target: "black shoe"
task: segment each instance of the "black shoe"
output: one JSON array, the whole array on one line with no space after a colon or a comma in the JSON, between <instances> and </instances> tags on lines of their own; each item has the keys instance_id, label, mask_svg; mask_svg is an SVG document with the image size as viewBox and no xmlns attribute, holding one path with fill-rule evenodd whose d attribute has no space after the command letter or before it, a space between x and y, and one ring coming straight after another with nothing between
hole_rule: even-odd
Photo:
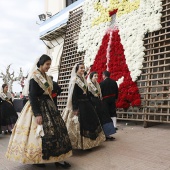
<instances>
[{"instance_id":1,"label":"black shoe","mask_svg":"<svg viewBox=\"0 0 170 170\"><path fill-rule=\"evenodd\" d=\"M106 137L106 141L111 141L116 140L114 139L116 138L112 137L108 136L110 137Z\"/></svg>"},{"instance_id":2,"label":"black shoe","mask_svg":"<svg viewBox=\"0 0 170 170\"><path fill-rule=\"evenodd\" d=\"M67 162L62 163L56 162L55 165L57 167L61 167L65 169L67 169L71 167L71 165Z\"/></svg>"},{"instance_id":3,"label":"black shoe","mask_svg":"<svg viewBox=\"0 0 170 170\"><path fill-rule=\"evenodd\" d=\"M12 131L8 131L9 134L12 134Z\"/></svg>"},{"instance_id":4,"label":"black shoe","mask_svg":"<svg viewBox=\"0 0 170 170\"><path fill-rule=\"evenodd\" d=\"M118 130L117 126L115 129L116 130Z\"/></svg>"},{"instance_id":5,"label":"black shoe","mask_svg":"<svg viewBox=\"0 0 170 170\"><path fill-rule=\"evenodd\" d=\"M87 149L83 151L89 151L90 152L94 150L91 149Z\"/></svg>"},{"instance_id":6,"label":"black shoe","mask_svg":"<svg viewBox=\"0 0 170 170\"><path fill-rule=\"evenodd\" d=\"M42 167L46 167L46 165L44 164L32 164L35 166L44 168Z\"/></svg>"}]
</instances>

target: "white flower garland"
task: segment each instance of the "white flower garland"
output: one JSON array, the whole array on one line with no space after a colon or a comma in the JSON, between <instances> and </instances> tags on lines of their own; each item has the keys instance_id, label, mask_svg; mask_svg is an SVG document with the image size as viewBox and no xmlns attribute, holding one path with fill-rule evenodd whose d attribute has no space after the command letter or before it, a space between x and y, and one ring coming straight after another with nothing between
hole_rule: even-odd
<instances>
[{"instance_id":1,"label":"white flower garland","mask_svg":"<svg viewBox=\"0 0 170 170\"><path fill-rule=\"evenodd\" d=\"M126 60L129 70L131 73L132 80L135 81L140 74L141 74L141 70L143 66L144 55L145 55L144 51L145 49L143 40L144 38L145 33L150 32L151 32L162 29L161 28L160 20L161 18L162 5L161 0L141 0L140 3L140 7L136 10L130 13L117 18L117 20L119 28L119 33L121 40L121 42L123 46L125 51L124 52Z\"/></svg>"},{"instance_id":2,"label":"white flower garland","mask_svg":"<svg viewBox=\"0 0 170 170\"><path fill-rule=\"evenodd\" d=\"M143 66L143 60L145 47L143 46L144 42L143 41L145 33L150 32L156 31L161 29L160 19L161 19L162 4L161 0L140 0L140 5L138 9L131 12L127 14L122 15L116 18L117 26L118 24L119 33L123 47L125 51L124 54L125 54L126 62L131 73L132 80L135 81L140 74L141 74L141 70ZM101 14L94 8L94 4L98 2L98 0L85 0L83 7L83 12L82 23L78 43L78 52L85 51L85 56L84 61L86 66L88 67L93 64L96 55L102 42L103 37L111 24L111 22L104 22L98 25L92 26L93 20ZM105 7L109 6L109 1L104 0L100 0L101 4Z\"/></svg>"},{"instance_id":3,"label":"white flower garland","mask_svg":"<svg viewBox=\"0 0 170 170\"><path fill-rule=\"evenodd\" d=\"M94 8L94 4L98 2L98 0L85 0L83 7L83 12L81 28L79 36L78 45L78 52L86 51L84 59L85 66L90 67L93 63L96 55L98 51L102 41L103 37L105 34L110 24L109 22L101 23L100 25L96 25L92 27L92 22L94 19L94 18L98 17L100 13L95 10ZM105 3L102 4L105 5Z\"/></svg>"},{"instance_id":4,"label":"white flower garland","mask_svg":"<svg viewBox=\"0 0 170 170\"><path fill-rule=\"evenodd\" d=\"M108 64L109 66L110 56L110 48L112 37L113 32L112 31L108 31L108 32L110 35L109 36L109 40L107 50L106 56L107 60L106 66L107 64L107 71L109 71L109 67Z\"/></svg>"}]
</instances>

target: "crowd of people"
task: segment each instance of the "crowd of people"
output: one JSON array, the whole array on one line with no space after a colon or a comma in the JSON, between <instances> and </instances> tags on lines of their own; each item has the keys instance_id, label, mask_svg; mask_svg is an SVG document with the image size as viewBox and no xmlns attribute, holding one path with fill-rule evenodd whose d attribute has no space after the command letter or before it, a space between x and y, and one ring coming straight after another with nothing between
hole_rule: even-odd
<instances>
[{"instance_id":1,"label":"crowd of people","mask_svg":"<svg viewBox=\"0 0 170 170\"><path fill-rule=\"evenodd\" d=\"M109 78L111 74L107 71L103 71L103 81L99 84L97 80L98 78L98 73L96 72L89 73L86 81L85 75L85 68L83 63L76 63L72 70L68 90L68 96L66 108L63 110L62 114L58 111L57 102L57 97L62 91L60 87L57 83L53 81L53 77L49 77L46 73L49 69L51 64L51 58L44 53L35 63L28 77L28 81L24 89L24 95L29 96L29 99L22 111L19 119L13 107L11 97L8 93L7 85L2 85L1 100L1 117L0 119L2 130L12 132L6 154L6 157L10 160L18 161L27 164L33 164L39 167L45 167L45 163L55 163L56 166L60 166L64 168L69 168L71 165L67 162L63 161L72 155L72 149L91 150L91 149L100 145L107 140L112 141L115 139L112 134L115 134L117 129L116 124L116 107L115 103L118 96L118 87L116 82ZM3 116L7 116L4 120Z\"/></svg>"}]
</instances>

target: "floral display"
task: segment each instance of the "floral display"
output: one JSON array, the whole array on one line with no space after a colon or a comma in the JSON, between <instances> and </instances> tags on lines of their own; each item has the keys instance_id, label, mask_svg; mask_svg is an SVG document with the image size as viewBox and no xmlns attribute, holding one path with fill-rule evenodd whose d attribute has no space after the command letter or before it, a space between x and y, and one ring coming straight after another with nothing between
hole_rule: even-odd
<instances>
[{"instance_id":1,"label":"floral display","mask_svg":"<svg viewBox=\"0 0 170 170\"><path fill-rule=\"evenodd\" d=\"M118 33L120 31L112 29L103 38L103 40L95 60L91 68L91 71L97 71L99 75L99 82L102 81L102 72L106 70L110 71L111 75L110 77L118 82L119 88L119 94L118 99L116 104L118 109L119 108L127 108L130 106L139 106L141 102L140 97L140 96L136 82L133 82L131 76L130 77L130 72L127 66L125 58L124 51L122 44L120 42L120 37ZM109 58L107 58L107 57L109 53ZM109 52L108 53L108 54L105 53Z\"/></svg>"},{"instance_id":2,"label":"floral display","mask_svg":"<svg viewBox=\"0 0 170 170\"><path fill-rule=\"evenodd\" d=\"M131 106L140 106L141 103L139 91L136 82L135 82L140 74L143 67L143 62L145 53L144 52L145 49L143 40L146 33L155 31L161 29L160 21L161 17L162 5L161 0L99 0L85 0L83 7L83 14L81 28L79 36L78 45L78 52L81 52L85 51L85 59L84 57L85 66L88 67L92 65L91 71L97 71L99 75L99 83L102 79L102 72L106 70L110 71L112 78L118 82L119 88L119 97L117 103L117 108L127 108Z\"/></svg>"}]
</instances>

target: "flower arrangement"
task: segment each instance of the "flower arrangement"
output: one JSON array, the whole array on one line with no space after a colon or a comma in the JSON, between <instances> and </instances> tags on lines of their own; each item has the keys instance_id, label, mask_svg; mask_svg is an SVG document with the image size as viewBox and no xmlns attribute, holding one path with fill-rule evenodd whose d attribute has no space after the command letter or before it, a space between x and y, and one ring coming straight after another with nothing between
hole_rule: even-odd
<instances>
[{"instance_id":1,"label":"flower arrangement","mask_svg":"<svg viewBox=\"0 0 170 170\"><path fill-rule=\"evenodd\" d=\"M135 82L140 74L143 67L143 62L145 53L144 52L145 49L143 40L146 33L155 31L161 28L160 20L161 18L162 4L161 0L121 0L123 1L115 0L100 0L100 2L97 0L85 0L83 7L83 14L81 27L79 36L78 45L78 52L85 51L85 55L84 62L86 67L93 65L91 68L91 71L97 71L99 75L99 83L102 79L102 71L107 70L111 71L111 78L115 79L119 86L119 98L117 102L117 108L127 108L130 106L139 106L141 102L138 88L136 82Z\"/></svg>"},{"instance_id":2,"label":"flower arrangement","mask_svg":"<svg viewBox=\"0 0 170 170\"><path fill-rule=\"evenodd\" d=\"M108 51L109 57L108 68L107 70L111 73L110 77L115 80L118 81L122 80L119 84L119 94L118 99L116 104L118 109L119 108L127 108L130 106L140 106L141 102L140 96L136 82L133 82L131 76L130 77L130 72L127 66L125 58L124 51L123 47L120 41L119 31L112 29L114 30L109 30L109 31L103 38L102 43L100 47L97 55L93 65L91 68L91 71L97 71L98 73L99 82L102 81L102 72L107 69L106 68L106 64L107 56L106 52ZM109 48L109 50L105 50Z\"/></svg>"}]
</instances>

